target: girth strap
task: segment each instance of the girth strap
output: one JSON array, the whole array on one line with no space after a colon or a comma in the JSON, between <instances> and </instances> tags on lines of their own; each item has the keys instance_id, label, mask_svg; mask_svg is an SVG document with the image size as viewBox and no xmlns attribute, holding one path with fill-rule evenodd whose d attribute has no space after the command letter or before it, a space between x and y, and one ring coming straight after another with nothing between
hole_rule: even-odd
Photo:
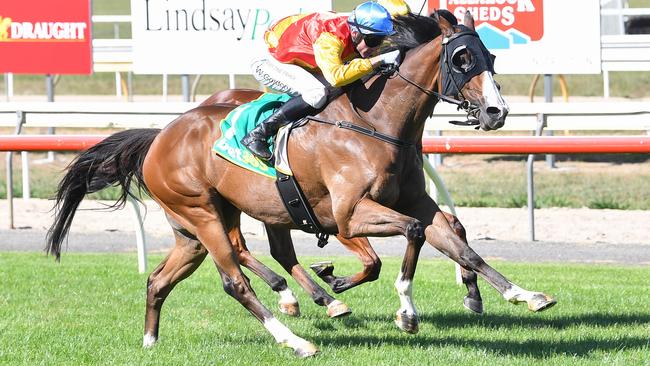
<instances>
[{"instance_id":1,"label":"girth strap","mask_svg":"<svg viewBox=\"0 0 650 366\"><path fill-rule=\"evenodd\" d=\"M322 227L294 177L285 174L277 170L277 174L276 185L282 200L293 222L303 231L310 233L315 233L318 240L318 246L322 248L327 244L329 235L325 233Z\"/></svg>"}]
</instances>

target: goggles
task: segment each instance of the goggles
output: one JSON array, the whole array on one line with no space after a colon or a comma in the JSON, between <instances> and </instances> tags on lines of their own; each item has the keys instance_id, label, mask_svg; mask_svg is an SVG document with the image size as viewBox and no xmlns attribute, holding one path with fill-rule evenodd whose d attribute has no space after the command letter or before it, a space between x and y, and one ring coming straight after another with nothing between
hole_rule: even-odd
<instances>
[{"instance_id":1,"label":"goggles","mask_svg":"<svg viewBox=\"0 0 650 366\"><path fill-rule=\"evenodd\" d=\"M385 36L381 35L367 34L369 35L363 35L363 40L364 38L365 43L368 47L373 48L378 46L382 43L385 38Z\"/></svg>"}]
</instances>

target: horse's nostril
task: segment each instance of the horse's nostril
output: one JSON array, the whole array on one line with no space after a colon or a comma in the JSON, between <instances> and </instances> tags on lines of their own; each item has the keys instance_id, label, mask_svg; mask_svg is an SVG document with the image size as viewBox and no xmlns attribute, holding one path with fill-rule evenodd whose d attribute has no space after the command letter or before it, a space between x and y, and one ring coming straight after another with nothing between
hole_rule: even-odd
<instances>
[{"instance_id":1,"label":"horse's nostril","mask_svg":"<svg viewBox=\"0 0 650 366\"><path fill-rule=\"evenodd\" d=\"M490 115L499 115L501 113L501 109L497 107L494 107L490 106L492 107L487 107L486 112Z\"/></svg>"}]
</instances>

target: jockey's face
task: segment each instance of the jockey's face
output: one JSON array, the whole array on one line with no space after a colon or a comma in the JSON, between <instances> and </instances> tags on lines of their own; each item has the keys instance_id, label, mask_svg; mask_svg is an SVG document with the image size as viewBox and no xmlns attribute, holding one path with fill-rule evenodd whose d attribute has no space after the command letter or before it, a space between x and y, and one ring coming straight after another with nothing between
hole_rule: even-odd
<instances>
[{"instance_id":1,"label":"jockey's face","mask_svg":"<svg viewBox=\"0 0 650 366\"><path fill-rule=\"evenodd\" d=\"M358 52L363 58L367 58L373 55L375 51L381 44L380 41L378 45L373 45L372 47L367 44L365 39L362 35L357 32L352 32L352 40L360 39L356 44L356 48Z\"/></svg>"}]
</instances>

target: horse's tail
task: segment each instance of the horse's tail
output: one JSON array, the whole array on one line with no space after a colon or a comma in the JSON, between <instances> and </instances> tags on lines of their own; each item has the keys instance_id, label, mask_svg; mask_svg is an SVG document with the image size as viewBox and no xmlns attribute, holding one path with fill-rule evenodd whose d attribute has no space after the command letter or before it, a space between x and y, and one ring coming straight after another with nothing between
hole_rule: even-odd
<instances>
[{"instance_id":1,"label":"horse's tail","mask_svg":"<svg viewBox=\"0 0 650 366\"><path fill-rule=\"evenodd\" d=\"M83 152L72 161L67 168L67 172L59 184L55 199L55 219L46 236L46 251L60 259L61 245L68 233L77 208L86 194L92 193L111 186L119 185L122 189L120 196L114 204L108 207L116 209L124 206L129 195L138 201L140 199L133 192L132 181L140 192L148 192L142 176L142 168L145 157L155 137L160 133L160 129L130 129L113 134L94 146Z\"/></svg>"}]
</instances>

